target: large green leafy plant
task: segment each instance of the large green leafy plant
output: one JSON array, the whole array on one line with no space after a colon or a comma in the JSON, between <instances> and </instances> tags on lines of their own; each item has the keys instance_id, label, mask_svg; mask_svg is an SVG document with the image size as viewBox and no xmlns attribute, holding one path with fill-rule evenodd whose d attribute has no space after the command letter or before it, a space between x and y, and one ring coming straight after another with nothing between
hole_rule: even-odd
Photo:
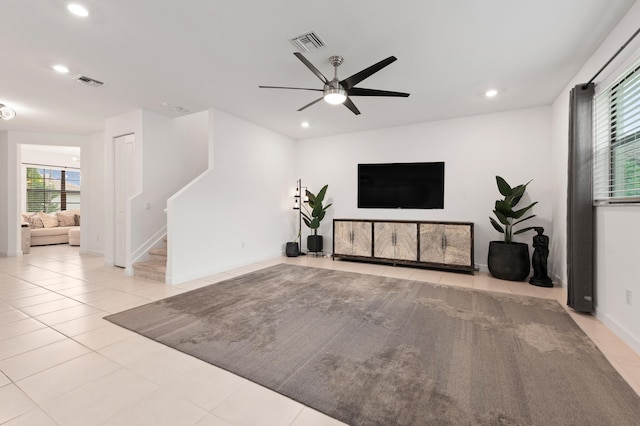
<instances>
[{"instance_id":1,"label":"large green leafy plant","mask_svg":"<svg viewBox=\"0 0 640 426\"><path fill-rule=\"evenodd\" d=\"M496 176L497 185L500 193L504 198L495 202L495 208L493 211L498 221L490 217L491 224L497 231L504 234L504 242L508 244L512 242L513 235L520 234L533 229L535 227L525 227L514 232L512 227L536 216L532 215L522 218L538 202L534 202L527 206L518 210L514 210L522 198L530 181L512 188L502 177Z\"/></svg>"},{"instance_id":2,"label":"large green leafy plant","mask_svg":"<svg viewBox=\"0 0 640 426\"><path fill-rule=\"evenodd\" d=\"M327 210L332 204L324 206L323 203L326 193L328 185L324 185L317 195L315 195L308 190L306 190L306 195L308 199L308 205L311 211L305 208L306 212L302 210L303 222L313 231L313 235L317 235L317 230L319 227L321 222L325 216Z\"/></svg>"}]
</instances>

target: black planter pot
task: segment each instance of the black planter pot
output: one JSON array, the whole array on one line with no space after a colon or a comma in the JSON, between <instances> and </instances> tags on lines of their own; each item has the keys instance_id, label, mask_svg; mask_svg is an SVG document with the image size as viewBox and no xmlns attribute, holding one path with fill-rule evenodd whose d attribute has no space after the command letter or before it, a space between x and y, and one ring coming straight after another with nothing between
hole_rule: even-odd
<instances>
[{"instance_id":1,"label":"black planter pot","mask_svg":"<svg viewBox=\"0 0 640 426\"><path fill-rule=\"evenodd\" d=\"M528 245L524 243L513 243L507 244L502 241L490 241L488 257L488 268L492 276L501 279L513 281L524 281L528 276L530 272L530 260L529 256Z\"/></svg>"},{"instance_id":2,"label":"black planter pot","mask_svg":"<svg viewBox=\"0 0 640 426\"><path fill-rule=\"evenodd\" d=\"M299 246L298 242L287 242L286 244L286 248L285 252L287 257L295 257L299 256L300 253Z\"/></svg>"},{"instance_id":3,"label":"black planter pot","mask_svg":"<svg viewBox=\"0 0 640 426\"><path fill-rule=\"evenodd\" d=\"M307 250L310 252L315 252L313 253L322 252L323 250L323 237L319 235L309 235L307 238Z\"/></svg>"}]
</instances>

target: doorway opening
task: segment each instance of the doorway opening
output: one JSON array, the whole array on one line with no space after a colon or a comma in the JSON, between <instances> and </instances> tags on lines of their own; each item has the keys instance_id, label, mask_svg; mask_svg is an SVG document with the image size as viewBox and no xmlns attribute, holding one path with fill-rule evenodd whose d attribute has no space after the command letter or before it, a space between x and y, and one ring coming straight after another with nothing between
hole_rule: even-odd
<instances>
[{"instance_id":1,"label":"doorway opening","mask_svg":"<svg viewBox=\"0 0 640 426\"><path fill-rule=\"evenodd\" d=\"M23 254L30 254L31 247L62 244L72 247L78 253L80 249L80 235L82 184L80 165L81 147L69 146L37 145L20 144L20 173L18 194L21 217L21 247Z\"/></svg>"}]
</instances>

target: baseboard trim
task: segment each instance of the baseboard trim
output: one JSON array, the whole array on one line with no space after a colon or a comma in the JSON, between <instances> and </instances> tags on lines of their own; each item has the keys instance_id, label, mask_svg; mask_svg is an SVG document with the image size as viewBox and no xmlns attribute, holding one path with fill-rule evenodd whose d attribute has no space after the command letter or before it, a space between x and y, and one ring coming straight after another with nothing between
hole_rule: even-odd
<instances>
[{"instance_id":1,"label":"baseboard trim","mask_svg":"<svg viewBox=\"0 0 640 426\"><path fill-rule=\"evenodd\" d=\"M103 251L89 250L82 250L82 249L78 252L82 255L100 256L104 257L104 253Z\"/></svg>"},{"instance_id":2,"label":"baseboard trim","mask_svg":"<svg viewBox=\"0 0 640 426\"><path fill-rule=\"evenodd\" d=\"M637 353L640 354L640 338L634 334L625 327L605 313L597 309L596 305L596 311L595 316L604 324L614 333L619 337Z\"/></svg>"},{"instance_id":3,"label":"baseboard trim","mask_svg":"<svg viewBox=\"0 0 640 426\"><path fill-rule=\"evenodd\" d=\"M166 284L175 285L202 278L208 276L227 271L236 268L249 265L263 261L281 257L285 254L281 251L276 251L262 256L258 256L251 258L244 258L241 260L234 261L223 264L213 266L208 269L189 274L185 274L177 276L166 276Z\"/></svg>"}]
</instances>

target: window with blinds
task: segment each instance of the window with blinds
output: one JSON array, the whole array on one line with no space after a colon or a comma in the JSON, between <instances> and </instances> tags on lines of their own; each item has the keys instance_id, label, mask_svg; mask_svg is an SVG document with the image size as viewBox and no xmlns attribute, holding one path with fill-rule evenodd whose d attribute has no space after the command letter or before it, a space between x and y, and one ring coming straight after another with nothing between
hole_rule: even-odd
<instances>
[{"instance_id":1,"label":"window with blinds","mask_svg":"<svg viewBox=\"0 0 640 426\"><path fill-rule=\"evenodd\" d=\"M594 105L594 199L595 204L608 203L623 203L627 202L640 203L640 65L637 65L605 89L596 94Z\"/></svg>"},{"instance_id":2,"label":"window with blinds","mask_svg":"<svg viewBox=\"0 0 640 426\"><path fill-rule=\"evenodd\" d=\"M26 167L26 174L27 179L26 186L26 212L44 212L48 213L66 210L76 209L80 209L80 172L77 170L61 169L45 167Z\"/></svg>"}]
</instances>

